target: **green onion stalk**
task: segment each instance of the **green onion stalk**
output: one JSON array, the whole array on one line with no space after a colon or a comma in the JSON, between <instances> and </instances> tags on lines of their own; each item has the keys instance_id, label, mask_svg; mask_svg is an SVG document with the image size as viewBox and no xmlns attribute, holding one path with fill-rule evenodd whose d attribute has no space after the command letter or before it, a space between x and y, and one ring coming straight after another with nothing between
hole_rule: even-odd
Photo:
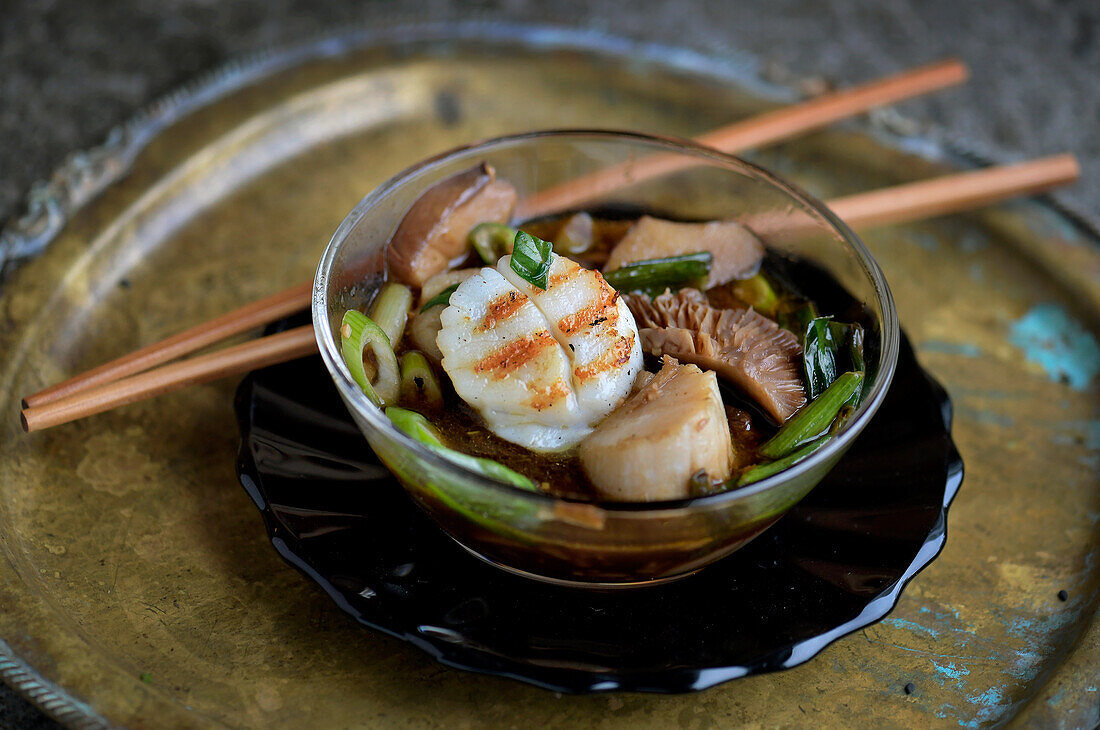
<instances>
[{"instance_id":1,"label":"green onion stalk","mask_svg":"<svg viewBox=\"0 0 1100 730\"><path fill-rule=\"evenodd\" d=\"M757 454L765 459L778 460L789 455L820 436L829 429L838 414L845 406L862 382L864 375L860 372L847 372L839 377L817 398L805 406L782 426L776 434L758 449Z\"/></svg>"},{"instance_id":2,"label":"green onion stalk","mask_svg":"<svg viewBox=\"0 0 1100 730\"><path fill-rule=\"evenodd\" d=\"M708 277L713 259L713 254L705 251L685 255L634 262L603 274L605 280L616 290L630 292L639 292L651 297L660 295L667 289L675 291L688 286L702 286Z\"/></svg>"}]
</instances>

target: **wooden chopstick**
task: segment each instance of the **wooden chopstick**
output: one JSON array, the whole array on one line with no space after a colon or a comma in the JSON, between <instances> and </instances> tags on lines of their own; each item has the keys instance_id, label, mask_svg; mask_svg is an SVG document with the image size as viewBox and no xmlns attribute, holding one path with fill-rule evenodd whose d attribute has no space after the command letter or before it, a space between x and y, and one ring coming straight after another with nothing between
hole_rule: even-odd
<instances>
[{"instance_id":1,"label":"wooden chopstick","mask_svg":"<svg viewBox=\"0 0 1100 730\"><path fill-rule=\"evenodd\" d=\"M307 356L318 351L313 325L306 325L294 329L167 365L112 382L92 387L44 405L22 409L21 419L24 430L30 432L65 423L196 384Z\"/></svg>"},{"instance_id":2,"label":"wooden chopstick","mask_svg":"<svg viewBox=\"0 0 1100 730\"><path fill-rule=\"evenodd\" d=\"M1023 194L1035 194L1076 181L1081 173L1079 163L1072 154L1061 154L1018 163L974 170L837 198L826 204L837 216L853 228L898 223L927 218L974 208Z\"/></svg>"},{"instance_id":3,"label":"wooden chopstick","mask_svg":"<svg viewBox=\"0 0 1100 730\"><path fill-rule=\"evenodd\" d=\"M965 82L969 76L968 68L955 58L942 61L900 73L856 87L829 93L722 127L694 138L697 143L728 153L739 152L778 142L876 108ZM682 155L656 154L645 158L602 168L598 171L536 193L522 202L516 217L524 219L565 210L620 188L626 183L637 183L692 166L696 161Z\"/></svg>"},{"instance_id":4,"label":"wooden chopstick","mask_svg":"<svg viewBox=\"0 0 1100 730\"><path fill-rule=\"evenodd\" d=\"M1018 195L1043 191L1078 179L1079 167L1073 155L1064 154L1016 164L954 174L930 180L896 186L836 199L826 204L852 227L861 227L902 222L964 210ZM23 409L21 416L24 430L34 431L81 418L190 385L306 356L317 350L312 326L305 326L223 350L168 365L65 397L47 404Z\"/></svg>"},{"instance_id":5,"label":"wooden chopstick","mask_svg":"<svg viewBox=\"0 0 1100 730\"><path fill-rule=\"evenodd\" d=\"M810 100L727 125L697 137L696 141L730 153L782 140L868 110L964 82L970 73L959 60L948 59L845 90L826 94ZM24 408L41 406L65 398L83 390L140 372L199 350L225 338L272 322L309 306L312 283L307 282L240 308L28 396L23 401ZM607 172L601 172L527 200L524 215L547 213L564 200L567 206L599 193L613 176ZM663 174L659 155L644 162L649 167L633 171L632 181ZM621 185L621 175L614 178Z\"/></svg>"},{"instance_id":6,"label":"wooden chopstick","mask_svg":"<svg viewBox=\"0 0 1100 730\"><path fill-rule=\"evenodd\" d=\"M80 391L114 381L186 355L232 336L270 323L308 307L312 290L312 282L305 282L273 295L251 303L188 329L166 339L143 348L26 397L23 401L23 408L37 407L63 399Z\"/></svg>"}]
</instances>

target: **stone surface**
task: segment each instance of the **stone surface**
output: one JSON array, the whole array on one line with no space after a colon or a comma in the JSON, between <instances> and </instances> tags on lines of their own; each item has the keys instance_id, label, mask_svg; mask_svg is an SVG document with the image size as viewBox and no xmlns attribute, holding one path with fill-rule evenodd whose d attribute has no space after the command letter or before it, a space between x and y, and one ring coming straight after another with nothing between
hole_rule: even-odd
<instances>
[{"instance_id":1,"label":"stone surface","mask_svg":"<svg viewBox=\"0 0 1100 730\"><path fill-rule=\"evenodd\" d=\"M707 50L753 53L799 77L820 77L841 83L856 82L947 55L959 55L971 65L975 76L968 87L904 105L906 115L935 122L1008 160L1069 150L1082 156L1085 180L1062 198L1095 220L1100 188L1100 144L1093 129L1100 113L1100 7L1089 1L1020 0L1015 3L888 0L874 5L850 0L821 5L801 0L756 4L697 3L687 12L681 4L636 2L637 11L627 16L610 3L556 2L554 14L537 9L536 2L518 1L474 5L477 17L556 20L672 43L686 39ZM162 3L28 3L5 9L0 25L0 209L0 220L17 211L19 198L31 183L48 175L69 151L94 144L142 105L199 74L250 51L306 38L330 27L361 23L373 14L394 14L386 4L354 2L297 3L284 0L214 3L203 0L174 0ZM0 688L0 727L52 727L36 711L5 688ZM429 2L417 17L453 18L458 2Z\"/></svg>"}]
</instances>

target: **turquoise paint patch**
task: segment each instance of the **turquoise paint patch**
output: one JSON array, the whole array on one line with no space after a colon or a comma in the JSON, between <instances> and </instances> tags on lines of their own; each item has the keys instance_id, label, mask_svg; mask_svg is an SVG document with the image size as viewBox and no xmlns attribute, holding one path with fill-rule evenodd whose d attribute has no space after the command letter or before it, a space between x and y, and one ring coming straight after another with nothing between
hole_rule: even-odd
<instances>
[{"instance_id":1,"label":"turquoise paint patch","mask_svg":"<svg viewBox=\"0 0 1100 730\"><path fill-rule=\"evenodd\" d=\"M935 671L949 678L957 681L961 681L962 677L970 674L970 670L964 666L957 667L952 661L942 665L933 660L932 663Z\"/></svg>"},{"instance_id":2,"label":"turquoise paint patch","mask_svg":"<svg viewBox=\"0 0 1100 730\"><path fill-rule=\"evenodd\" d=\"M887 618L881 622L896 628L908 630L915 633L919 633L927 635L934 639L938 639L939 635L935 630L914 622L899 618Z\"/></svg>"},{"instance_id":3,"label":"turquoise paint patch","mask_svg":"<svg viewBox=\"0 0 1100 730\"><path fill-rule=\"evenodd\" d=\"M973 720L978 726L1004 716L1006 711L1013 705L1007 701L1002 687L991 687L990 689L975 695L968 695L967 700L978 707L977 713Z\"/></svg>"},{"instance_id":4,"label":"turquoise paint patch","mask_svg":"<svg viewBox=\"0 0 1100 730\"><path fill-rule=\"evenodd\" d=\"M1100 348L1094 336L1057 304L1045 303L1036 306L1011 326L1009 341L1023 351L1027 360L1041 366L1053 382L1063 381L1078 391L1085 389L1100 370Z\"/></svg>"},{"instance_id":5,"label":"turquoise paint patch","mask_svg":"<svg viewBox=\"0 0 1100 730\"><path fill-rule=\"evenodd\" d=\"M941 340L928 340L921 343L918 348L921 352L928 352L951 355L957 355L974 358L981 356L981 351L979 347L971 343L966 343L952 342Z\"/></svg>"}]
</instances>

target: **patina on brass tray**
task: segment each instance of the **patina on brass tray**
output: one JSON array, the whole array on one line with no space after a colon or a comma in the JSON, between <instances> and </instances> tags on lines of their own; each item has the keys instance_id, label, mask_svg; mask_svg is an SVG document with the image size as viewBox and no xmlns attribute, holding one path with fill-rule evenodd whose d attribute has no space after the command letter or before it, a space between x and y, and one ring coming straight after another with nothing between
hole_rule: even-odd
<instances>
[{"instance_id":1,"label":"patina on brass tray","mask_svg":"<svg viewBox=\"0 0 1100 730\"><path fill-rule=\"evenodd\" d=\"M151 726L213 724L281 726L500 722L517 725L811 723L967 727L999 723L1088 725L1097 718L1100 629L1090 626L1097 604L1100 503L1096 330L1100 324L1100 251L1096 237L1044 201L1025 201L963 216L868 232L864 237L884 267L921 361L947 386L957 407L954 435L968 465L967 483L953 505L948 546L938 561L910 585L891 618L832 645L815 660L786 672L730 683L698 695L561 697L517 682L448 670L413 648L356 626L276 555L234 473L236 439L230 381L199 387L39 434L23 435L15 418L22 394L308 277L327 238L345 213L371 187L420 157L490 134L555 126L603 126L692 135L792 97L754 78L750 69L717 59L587 34L474 25L455 28L360 33L249 61L155 107L98 151L77 159L40 200L42 213L11 229L2 250L28 258L4 285L0 336L0 537L0 675L68 724ZM936 144L911 145L859 124L812 135L753 157L824 198L945 172L954 162ZM81 199L130 167L90 203Z\"/></svg>"}]
</instances>

